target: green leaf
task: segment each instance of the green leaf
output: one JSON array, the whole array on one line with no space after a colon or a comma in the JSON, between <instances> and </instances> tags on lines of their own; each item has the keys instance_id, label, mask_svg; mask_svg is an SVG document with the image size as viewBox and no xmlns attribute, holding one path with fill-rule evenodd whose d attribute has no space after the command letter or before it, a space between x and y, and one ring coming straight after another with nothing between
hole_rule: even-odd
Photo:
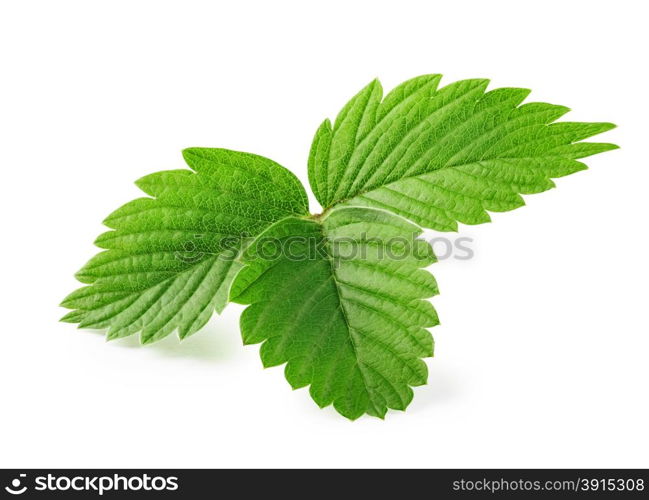
<instances>
[{"instance_id":1,"label":"green leaf","mask_svg":"<svg viewBox=\"0 0 649 500\"><path fill-rule=\"evenodd\" d=\"M424 299L438 293L435 278L422 268L435 261L429 244L415 238L422 230L402 218L380 210L350 207L332 210L320 220L291 217L278 222L262 233L247 251L244 260L247 264L233 284L231 297L239 303L250 304L241 317L241 329L245 344L263 343L260 352L264 367L286 363L285 376L293 388L310 385L310 394L320 407L332 404L344 416L354 419L365 413L383 418L388 408L404 410L412 399L412 387L426 383L428 369L421 358L433 355L433 340L426 328L438 324L438 319L432 305Z\"/></svg>"},{"instance_id":2,"label":"green leaf","mask_svg":"<svg viewBox=\"0 0 649 500\"><path fill-rule=\"evenodd\" d=\"M285 376L293 388L310 386L310 394L320 407L331 405L350 420L366 414L383 418L389 408L404 410L412 400L412 387L426 383L428 369L422 359L433 355L433 340L427 329L438 324L437 313L426 299L438 293L435 280L424 268L435 261L431 246L417 238L423 227L445 231L457 229L458 223L477 224L491 220L488 212L509 211L524 204L521 195L542 192L554 186L552 180L587 168L579 159L616 148L614 144L582 141L614 127L611 123L556 122L569 108L543 103L523 103L529 93L527 89L503 88L487 91L488 79L462 80L439 89L440 75L425 75L403 82L384 97L380 82L375 79L348 102L332 124L327 119L318 128L308 158L308 179L324 213L308 216L306 192L293 174L267 158L228 150L192 148L183 152L190 169L159 172L140 179L137 184L149 197L136 199L111 214L104 223L111 229L95 241L103 250L76 274L85 286L73 292L61 304L72 310L61 319L85 328L107 328L109 339L140 333L143 343L153 342L177 330L181 339L197 331L231 299L247 306L240 320L245 344L262 343L260 353L264 367L285 364Z\"/></svg>"},{"instance_id":3,"label":"green leaf","mask_svg":"<svg viewBox=\"0 0 649 500\"><path fill-rule=\"evenodd\" d=\"M155 173L138 180L137 185L149 196L133 200L112 213L104 222L111 230L97 237L96 245L106 250L93 257L77 274L78 280L89 285L72 292L61 304L73 310L61 319L85 328L108 329L107 338L114 339L140 332L143 344L159 340L177 329L181 339L199 330L215 311L220 312L226 305L230 286L241 265L236 258L245 242L276 221L290 216L308 214L306 193L295 176L275 162L260 156L221 149L191 148L182 153L191 170L174 170Z\"/></svg>"},{"instance_id":4,"label":"green leaf","mask_svg":"<svg viewBox=\"0 0 649 500\"><path fill-rule=\"evenodd\" d=\"M341 205L381 208L403 216L425 227L443 231L457 230L457 223L479 224L490 220L488 212L508 211L524 204L521 195L541 192L555 186L551 179L583 170L587 167L576 159L617 148L614 144L578 142L615 127L609 123L553 122L566 113L569 108L543 103L521 104L530 90L515 88L501 88L485 92L489 80L479 79L459 81L438 89L441 75L425 75L400 84L383 99L381 85L376 79L352 98L339 114L333 126L326 119L316 133L309 158L309 181L318 200L325 208Z\"/></svg>"}]
</instances>

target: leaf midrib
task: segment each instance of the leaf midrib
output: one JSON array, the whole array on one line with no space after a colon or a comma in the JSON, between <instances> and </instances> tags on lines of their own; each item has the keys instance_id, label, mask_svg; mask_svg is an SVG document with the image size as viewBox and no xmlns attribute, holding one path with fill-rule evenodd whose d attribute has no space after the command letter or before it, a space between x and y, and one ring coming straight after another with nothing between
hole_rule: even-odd
<instances>
[{"instance_id":1,"label":"leaf midrib","mask_svg":"<svg viewBox=\"0 0 649 500\"><path fill-rule=\"evenodd\" d=\"M368 383L367 376L365 372L365 368L372 368L362 362L352 331L357 331L351 325L348 318L348 314L343 303L339 282L337 278L331 252L330 240L326 237L324 226L322 226L322 236L325 240L325 246L327 249L327 260L330 266L332 279L335 288L341 315L344 321L350 343L354 356L355 361L364 384L365 391L371 403L374 407L381 407L381 402L377 405L374 399L373 394L368 388L372 385Z\"/></svg>"},{"instance_id":2,"label":"leaf midrib","mask_svg":"<svg viewBox=\"0 0 649 500\"><path fill-rule=\"evenodd\" d=\"M549 155L551 156L529 157L502 157L488 158L461 164L449 165L441 166L430 171L404 177L383 185L377 186L371 188L357 193L352 196L339 200L325 208L324 210L327 211L334 209L337 205L341 205L357 198L379 190L384 188L388 188L405 180L422 177L426 175L450 169L456 169L478 165L479 167L483 162L492 161L496 161L527 160L525 159L536 160L547 158L565 158L560 155Z\"/></svg>"}]
</instances>

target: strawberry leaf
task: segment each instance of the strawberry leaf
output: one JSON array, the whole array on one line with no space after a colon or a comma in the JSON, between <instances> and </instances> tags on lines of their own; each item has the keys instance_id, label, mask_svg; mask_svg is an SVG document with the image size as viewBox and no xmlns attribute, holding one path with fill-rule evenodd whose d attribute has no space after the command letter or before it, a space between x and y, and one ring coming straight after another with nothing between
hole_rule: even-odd
<instances>
[{"instance_id":1,"label":"strawberry leaf","mask_svg":"<svg viewBox=\"0 0 649 500\"><path fill-rule=\"evenodd\" d=\"M99 236L95 244L104 249L76 274L84 286L68 296L61 305L73 310L61 319L83 327L107 329L109 340L140 332L143 343L154 342L177 330L181 339L197 331L230 300L247 305L240 322L245 344L262 344L260 352L264 366L286 365L285 376L293 388L310 386L310 394L320 407L331 405L350 420L367 414L383 418L388 409L404 410L413 398L412 387L426 383L427 369L422 358L433 356L433 339L427 329L438 324L437 313L426 299L438 293L435 279L423 268L436 261L429 244L416 238L424 227L442 231L458 230L458 223L477 224L490 221L489 212L509 211L525 204L521 195L538 193L555 186L552 180L587 168L579 159L616 148L615 144L583 141L615 126L609 123L556 122L569 108L538 102L523 103L530 91L522 88L501 88L487 91L488 79L463 80L439 88L440 75L425 75L406 81L384 96L380 82L373 80L343 107L333 125L326 119L315 133L308 161L309 182L324 211L310 217L305 190L293 174L274 162L260 156L221 149L192 148L183 152L190 169L158 172L136 182L147 195L122 206L104 221L111 230Z\"/></svg>"},{"instance_id":2,"label":"strawberry leaf","mask_svg":"<svg viewBox=\"0 0 649 500\"><path fill-rule=\"evenodd\" d=\"M137 181L137 185L151 197L139 198L114 211L104 222L111 230L99 236L95 244L105 250L89 261L76 275L80 281L89 285L72 292L61 305L74 310L62 319L85 328L108 329L107 337L113 339L140 332L143 344L159 340L177 329L181 339L198 331L216 311L220 312L225 307L230 286L241 265L236 258L246 239L254 236L275 221L294 214L307 213L307 199L301 184L288 170L261 156L220 149L191 148L182 153L192 170L176 170L154 173Z\"/></svg>"},{"instance_id":3,"label":"strawberry leaf","mask_svg":"<svg viewBox=\"0 0 649 500\"><path fill-rule=\"evenodd\" d=\"M617 148L614 144L578 142L615 127L609 123L553 122L570 110L565 107L542 103L521 104L530 92L526 89L501 88L485 92L489 80L479 79L459 81L438 89L441 75L426 75L404 82L382 99L382 88L376 79L351 99L338 115L334 126L326 119L316 133L309 158L309 180L319 202L325 207L341 205L381 208L403 216L425 227L443 231L457 230L457 223L476 224L490 221L488 211L499 212L511 210L524 204L521 195L542 192L554 186L551 178L560 177L585 169L585 165L575 159Z\"/></svg>"},{"instance_id":4,"label":"strawberry leaf","mask_svg":"<svg viewBox=\"0 0 649 500\"><path fill-rule=\"evenodd\" d=\"M410 387L425 384L428 369L420 357L433 356L433 338L426 329L439 323L433 306L424 299L437 294L437 285L431 274L421 269L435 261L432 249L425 241L414 239L421 232L418 227L397 216L379 210L352 207L331 210L322 220L287 218L268 228L245 253L246 266L232 288L232 299L243 304L250 304L241 317L241 330L245 344L263 343L260 352L264 366L286 365L285 376L294 389L310 384L310 394L320 407L332 404L344 416L354 419L365 413L383 418L388 408L404 410L414 396Z\"/></svg>"}]
</instances>

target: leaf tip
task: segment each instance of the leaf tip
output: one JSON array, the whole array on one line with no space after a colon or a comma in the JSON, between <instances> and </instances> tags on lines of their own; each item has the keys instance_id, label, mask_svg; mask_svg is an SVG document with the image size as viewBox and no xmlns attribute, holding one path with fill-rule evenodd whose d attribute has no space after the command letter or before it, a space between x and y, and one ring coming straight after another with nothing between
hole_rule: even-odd
<instances>
[{"instance_id":1,"label":"leaf tip","mask_svg":"<svg viewBox=\"0 0 649 500\"><path fill-rule=\"evenodd\" d=\"M339 411L337 412L341 414L341 415L351 422L353 422L359 419L362 415L363 414L348 414L342 413ZM384 418L377 415L378 417L383 419Z\"/></svg>"},{"instance_id":2,"label":"leaf tip","mask_svg":"<svg viewBox=\"0 0 649 500\"><path fill-rule=\"evenodd\" d=\"M94 281L94 277L86 271L84 270L85 268L82 269L74 274L75 279L84 284L92 284Z\"/></svg>"},{"instance_id":3,"label":"leaf tip","mask_svg":"<svg viewBox=\"0 0 649 500\"><path fill-rule=\"evenodd\" d=\"M376 77L366 86L368 87L373 89L373 90L378 87L378 88L382 90L382 86L380 81L378 77Z\"/></svg>"},{"instance_id":4,"label":"leaf tip","mask_svg":"<svg viewBox=\"0 0 649 500\"><path fill-rule=\"evenodd\" d=\"M195 158L200 155L200 150L204 148L192 147L188 147L190 148L184 148L181 152L182 155L185 161L189 164L191 159Z\"/></svg>"},{"instance_id":5,"label":"leaf tip","mask_svg":"<svg viewBox=\"0 0 649 500\"><path fill-rule=\"evenodd\" d=\"M106 244L106 242L110 240L115 234L115 230L111 230L103 233L98 236L95 239L93 243L96 246L100 248L107 248L109 247L101 246Z\"/></svg>"},{"instance_id":6,"label":"leaf tip","mask_svg":"<svg viewBox=\"0 0 649 500\"><path fill-rule=\"evenodd\" d=\"M134 182L135 185L144 192L148 194L147 189L147 184L151 174L149 174L136 179ZM103 222L104 224L112 218L113 214L111 213L105 218Z\"/></svg>"},{"instance_id":7,"label":"leaf tip","mask_svg":"<svg viewBox=\"0 0 649 500\"><path fill-rule=\"evenodd\" d=\"M81 320L83 315L83 311L73 310L68 312L63 316L59 319L59 322L70 323L79 323ZM64 307L66 306L61 306Z\"/></svg>"},{"instance_id":8,"label":"leaf tip","mask_svg":"<svg viewBox=\"0 0 649 500\"><path fill-rule=\"evenodd\" d=\"M151 335L144 335L144 333L141 333L139 337L140 343L141 346L149 345L155 342L155 337Z\"/></svg>"}]
</instances>

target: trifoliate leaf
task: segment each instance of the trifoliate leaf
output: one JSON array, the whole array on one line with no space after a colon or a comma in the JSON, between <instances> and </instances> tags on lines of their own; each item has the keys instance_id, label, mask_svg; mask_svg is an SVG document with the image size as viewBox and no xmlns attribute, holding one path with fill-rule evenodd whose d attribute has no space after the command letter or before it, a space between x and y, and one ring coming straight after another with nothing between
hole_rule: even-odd
<instances>
[{"instance_id":1,"label":"trifoliate leaf","mask_svg":"<svg viewBox=\"0 0 649 500\"><path fill-rule=\"evenodd\" d=\"M363 208L341 208L330 211L322 220L291 217L276 223L261 234L247 252L244 260L248 265L233 284L232 295L235 301L250 305L241 316L241 329L245 344L263 343L260 352L264 367L286 364L285 377L294 388L310 385L310 394L320 407L332 404L344 416L354 419L365 413L383 418L388 408L404 410L413 397L411 386L425 384L428 369L421 358L433 355L433 340L426 328L438 324L437 316L430 302L423 299L437 294L437 285L431 274L421 269L435 261L429 243L413 238L421 232L418 227L397 216L378 210Z\"/></svg>"},{"instance_id":2,"label":"trifoliate leaf","mask_svg":"<svg viewBox=\"0 0 649 500\"><path fill-rule=\"evenodd\" d=\"M399 85L384 97L379 80L371 82L344 106L333 125L326 119L316 132L308 161L309 182L324 210L321 215L308 216L305 190L292 174L267 158L220 149L188 149L183 154L192 170L163 171L138 180L139 187L151 198L139 198L115 211L105 222L110 229L95 241L104 251L92 259L76 276L87 285L67 296L62 305L73 310L62 319L86 328L107 328L110 339L140 332L143 343L155 341L177 329L182 339L202 328L214 311L221 311L229 299L248 305L241 318L242 335L246 344L262 343L261 356L265 366L285 365L286 378L294 388L309 386L313 399L321 406L333 405L342 415L354 419L365 413L383 418L388 408L404 410L412 398L412 387L426 383L427 370L422 358L433 355L433 340L427 329L439 323L434 309L426 299L438 293L434 278L422 268L435 261L429 244L415 238L424 227L445 231L490 220L488 212L508 211L524 204L521 195L542 192L554 186L552 179L587 168L578 159L618 147L610 143L581 142L614 126L609 123L556 122L569 108L543 103L523 103L530 91L509 87L486 91L488 80L464 80L439 88L440 75L424 75Z\"/></svg>"},{"instance_id":3,"label":"trifoliate leaf","mask_svg":"<svg viewBox=\"0 0 649 500\"><path fill-rule=\"evenodd\" d=\"M149 197L136 199L113 212L104 222L112 230L98 236L96 246L106 249L88 262L76 275L80 282L90 284L75 291L64 300L62 305L73 310L62 319L82 327L108 329L108 338L112 339L140 332L143 344L159 340L177 329L180 337L184 338L200 329L216 310L220 312L226 304L231 283L241 265L235 259L246 239L253 237L274 222L287 216L308 214L306 193L294 175L276 163L260 156L221 149L191 148L183 152L186 162L193 170L176 170L153 173L136 182Z\"/></svg>"},{"instance_id":4,"label":"trifoliate leaf","mask_svg":"<svg viewBox=\"0 0 649 500\"><path fill-rule=\"evenodd\" d=\"M438 89L441 75L426 75L404 82L382 99L382 87L376 79L357 94L339 113L333 126L326 119L316 133L309 158L309 180L316 197L323 207L344 205L381 208L403 216L425 227L442 231L457 230L457 223L476 224L490 221L487 211L499 212L511 210L524 204L520 194L538 193L554 186L552 179L587 168L575 159L616 148L614 144L577 142L615 127L609 123L553 122L570 110L565 107L542 103L521 104L531 91L517 88L501 88L485 92L489 80L479 79L459 81Z\"/></svg>"}]
</instances>

